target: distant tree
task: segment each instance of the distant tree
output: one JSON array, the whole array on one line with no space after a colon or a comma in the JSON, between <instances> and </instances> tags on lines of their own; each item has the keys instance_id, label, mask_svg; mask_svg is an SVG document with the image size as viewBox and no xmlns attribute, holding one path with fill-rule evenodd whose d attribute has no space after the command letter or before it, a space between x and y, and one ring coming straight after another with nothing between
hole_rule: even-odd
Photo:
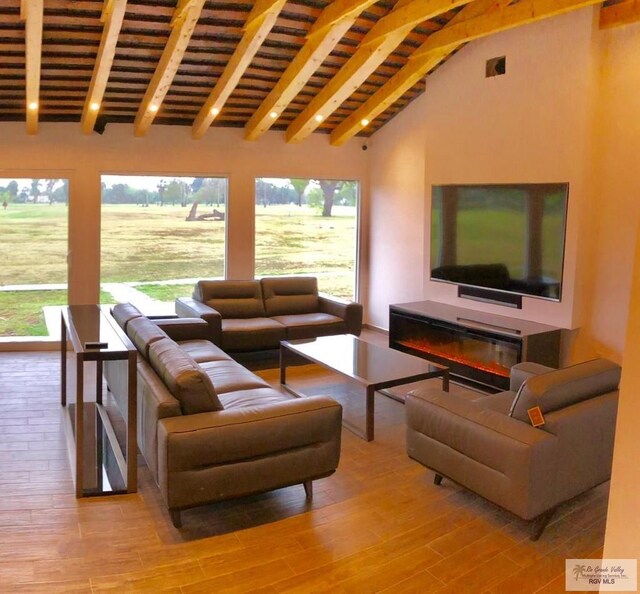
<instances>
[{"instance_id":1,"label":"distant tree","mask_svg":"<svg viewBox=\"0 0 640 594\"><path fill-rule=\"evenodd\" d=\"M332 217L332 209L336 192L343 182L332 180L317 180L322 190L324 198L322 213L322 217Z\"/></svg>"},{"instance_id":2,"label":"distant tree","mask_svg":"<svg viewBox=\"0 0 640 594\"><path fill-rule=\"evenodd\" d=\"M40 194L40 179L32 179L31 182L30 194L33 198L33 203L37 202L37 199Z\"/></svg>"},{"instance_id":3,"label":"distant tree","mask_svg":"<svg viewBox=\"0 0 640 594\"><path fill-rule=\"evenodd\" d=\"M167 185L167 182L163 179L161 179L157 186L158 195L159 199L160 206L164 206L164 197Z\"/></svg>"},{"instance_id":4,"label":"distant tree","mask_svg":"<svg viewBox=\"0 0 640 594\"><path fill-rule=\"evenodd\" d=\"M311 180L307 179L293 178L288 181L297 194L298 206L302 206L302 200L305 192Z\"/></svg>"},{"instance_id":5,"label":"distant tree","mask_svg":"<svg viewBox=\"0 0 640 594\"><path fill-rule=\"evenodd\" d=\"M13 201L15 202L17 198L19 189L18 184L15 180L13 180L7 185L6 189L8 193L9 197L9 201Z\"/></svg>"},{"instance_id":6,"label":"distant tree","mask_svg":"<svg viewBox=\"0 0 640 594\"><path fill-rule=\"evenodd\" d=\"M346 206L356 206L357 202L357 182L353 181L343 181L339 187L336 191L336 198L339 199L339 203Z\"/></svg>"}]
</instances>

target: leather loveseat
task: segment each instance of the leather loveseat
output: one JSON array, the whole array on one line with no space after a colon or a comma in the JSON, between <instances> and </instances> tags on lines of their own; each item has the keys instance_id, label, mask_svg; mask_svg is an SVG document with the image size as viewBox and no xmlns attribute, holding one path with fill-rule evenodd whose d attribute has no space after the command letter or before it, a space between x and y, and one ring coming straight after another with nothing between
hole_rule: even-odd
<instances>
[{"instance_id":1,"label":"leather loveseat","mask_svg":"<svg viewBox=\"0 0 640 594\"><path fill-rule=\"evenodd\" d=\"M233 352L274 349L279 347L280 341L349 333L359 336L362 324L362 305L318 294L317 278L313 277L271 277L258 280L200 280L196 285L191 298L178 298L174 307L178 316L188 318L199 317L207 321L210 327L212 341L226 351Z\"/></svg>"},{"instance_id":2,"label":"leather loveseat","mask_svg":"<svg viewBox=\"0 0 640 594\"><path fill-rule=\"evenodd\" d=\"M191 507L302 483L309 499L312 493L312 481L332 474L338 466L340 452L342 407L330 397L295 398L281 393L235 361L210 341L208 324L200 319L176 319L153 322L128 303L113 307L112 314L139 351L137 369L138 445L169 509L174 525L181 526L180 511ZM104 370L108 385L126 380L120 376L123 367L107 363Z\"/></svg>"},{"instance_id":3,"label":"leather loveseat","mask_svg":"<svg viewBox=\"0 0 640 594\"><path fill-rule=\"evenodd\" d=\"M621 368L616 364L602 358L557 370L533 363L521 363L512 368L510 390L470 401L460 396L428 388L411 391L406 401L408 455L434 471L437 485L445 476L526 520L535 520L531 539L538 538L558 505L610 479ZM539 406L545 423L536 429L530 420L528 411Z\"/></svg>"}]
</instances>

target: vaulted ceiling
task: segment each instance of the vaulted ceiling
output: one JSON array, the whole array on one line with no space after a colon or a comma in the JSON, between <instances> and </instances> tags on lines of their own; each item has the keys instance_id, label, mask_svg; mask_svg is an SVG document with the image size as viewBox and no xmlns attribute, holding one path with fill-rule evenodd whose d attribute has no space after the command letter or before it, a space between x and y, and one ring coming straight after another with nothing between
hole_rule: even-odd
<instances>
[{"instance_id":1,"label":"vaulted ceiling","mask_svg":"<svg viewBox=\"0 0 640 594\"><path fill-rule=\"evenodd\" d=\"M243 127L246 139L256 140L269 129L283 131L288 142L301 142L314 131L329 133L332 144L339 145L355 135L370 136L424 90L427 76L465 44L484 36L591 5L601 5L601 26L629 23L640 19L640 0L473 0L0 0L0 121L26 121L26 132L36 134L40 121L79 122L79 131L89 134L111 122L132 123L132 133L142 137L153 124L190 125L194 139L215 132L215 127Z\"/></svg>"}]
</instances>

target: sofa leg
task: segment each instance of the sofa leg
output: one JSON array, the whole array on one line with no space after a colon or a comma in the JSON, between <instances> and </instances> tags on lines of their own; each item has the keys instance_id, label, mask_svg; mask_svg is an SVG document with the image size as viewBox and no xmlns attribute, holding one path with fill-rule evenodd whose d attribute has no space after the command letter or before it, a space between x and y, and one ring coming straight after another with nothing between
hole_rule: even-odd
<instances>
[{"instance_id":1,"label":"sofa leg","mask_svg":"<svg viewBox=\"0 0 640 594\"><path fill-rule=\"evenodd\" d=\"M437 473L435 473L434 480L434 484L438 487L441 483L443 479L443 476Z\"/></svg>"},{"instance_id":2,"label":"sofa leg","mask_svg":"<svg viewBox=\"0 0 640 594\"><path fill-rule=\"evenodd\" d=\"M178 528L178 529L182 527L182 523L181 512L180 510L169 510L170 516L174 527Z\"/></svg>"},{"instance_id":3,"label":"sofa leg","mask_svg":"<svg viewBox=\"0 0 640 594\"><path fill-rule=\"evenodd\" d=\"M304 481L303 484L305 492L306 498L307 500L311 500L313 497L313 485L312 481Z\"/></svg>"},{"instance_id":4,"label":"sofa leg","mask_svg":"<svg viewBox=\"0 0 640 594\"><path fill-rule=\"evenodd\" d=\"M539 516L532 521L532 528L530 538L531 541L537 541L540 537L553 516L557 508L552 508Z\"/></svg>"}]
</instances>

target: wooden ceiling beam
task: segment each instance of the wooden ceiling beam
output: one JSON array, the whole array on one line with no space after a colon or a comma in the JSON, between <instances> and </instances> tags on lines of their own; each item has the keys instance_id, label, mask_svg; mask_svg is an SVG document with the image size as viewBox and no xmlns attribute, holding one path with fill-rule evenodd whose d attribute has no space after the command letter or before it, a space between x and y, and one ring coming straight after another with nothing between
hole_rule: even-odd
<instances>
[{"instance_id":1,"label":"wooden ceiling beam","mask_svg":"<svg viewBox=\"0 0 640 594\"><path fill-rule=\"evenodd\" d=\"M39 94L41 70L41 61L43 26L43 0L22 0L20 11L21 19L25 21L25 39L26 85L26 125L28 134L36 134L38 129Z\"/></svg>"},{"instance_id":2,"label":"wooden ceiling beam","mask_svg":"<svg viewBox=\"0 0 640 594\"><path fill-rule=\"evenodd\" d=\"M328 6L321 14L316 22L320 22L320 27L308 36L305 43L271 91L250 119L245 127L245 139L254 141L268 130L296 96L353 24L362 11L374 4L376 0L338 0ZM329 12L329 17L323 16Z\"/></svg>"},{"instance_id":3,"label":"wooden ceiling beam","mask_svg":"<svg viewBox=\"0 0 640 594\"><path fill-rule=\"evenodd\" d=\"M125 15L127 0L105 0L102 16L104 27L91 81L84 105L81 120L81 127L84 134L92 134L95 124L102 102L113 63L119 35Z\"/></svg>"},{"instance_id":4,"label":"wooden ceiling beam","mask_svg":"<svg viewBox=\"0 0 640 594\"><path fill-rule=\"evenodd\" d=\"M299 142L311 134L321 123L328 116L362 84L403 40L410 31L421 22L427 20L451 9L468 4L471 0L412 0L394 8L389 14L378 21L364 39L362 43L347 62L327 85L318 93L301 114L288 127L285 135L287 142Z\"/></svg>"},{"instance_id":5,"label":"wooden ceiling beam","mask_svg":"<svg viewBox=\"0 0 640 594\"><path fill-rule=\"evenodd\" d=\"M185 53L203 7L205 0L180 0L175 10L172 22L172 30L157 67L137 113L134 124L134 135L143 136L149 129L169 89Z\"/></svg>"},{"instance_id":6,"label":"wooden ceiling beam","mask_svg":"<svg viewBox=\"0 0 640 594\"><path fill-rule=\"evenodd\" d=\"M502 2L503 6L471 18L453 21L447 26L430 36L412 55L408 64L403 67L359 108L334 129L331 135L331 144L335 146L341 145L361 130L396 101L449 54L465 42L522 25L528 24L566 12L598 3L598 0L522 0L515 5L505 6L508 2Z\"/></svg>"},{"instance_id":7,"label":"wooden ceiling beam","mask_svg":"<svg viewBox=\"0 0 640 594\"><path fill-rule=\"evenodd\" d=\"M600 29L612 28L634 23L640 21L640 0L625 0L617 4L602 7L600 11L599 23Z\"/></svg>"},{"instance_id":8,"label":"wooden ceiling beam","mask_svg":"<svg viewBox=\"0 0 640 594\"><path fill-rule=\"evenodd\" d=\"M201 138L209 128L216 117L220 112L228 98L235 88L277 20L279 14L287 0L258 0L250 14L245 25L245 32L208 98L202 107L195 120L192 129L192 136L196 139Z\"/></svg>"}]
</instances>

